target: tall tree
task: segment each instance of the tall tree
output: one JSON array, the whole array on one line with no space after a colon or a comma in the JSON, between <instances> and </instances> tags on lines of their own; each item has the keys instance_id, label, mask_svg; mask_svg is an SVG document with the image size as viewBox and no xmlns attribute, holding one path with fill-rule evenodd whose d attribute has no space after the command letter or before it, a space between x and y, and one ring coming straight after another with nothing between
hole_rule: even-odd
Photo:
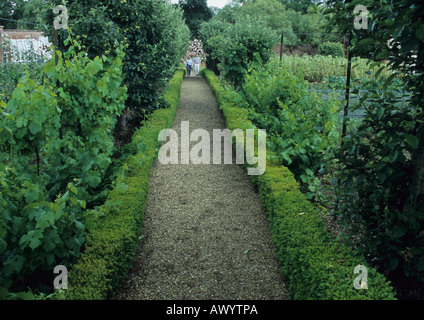
<instances>
[{"instance_id":1,"label":"tall tree","mask_svg":"<svg viewBox=\"0 0 424 320\"><path fill-rule=\"evenodd\" d=\"M191 32L193 38L197 38L199 35L199 30L201 23L209 21L213 15L212 9L207 6L207 0L179 0L179 5L182 9L184 13L184 17L189 28Z\"/></svg>"}]
</instances>

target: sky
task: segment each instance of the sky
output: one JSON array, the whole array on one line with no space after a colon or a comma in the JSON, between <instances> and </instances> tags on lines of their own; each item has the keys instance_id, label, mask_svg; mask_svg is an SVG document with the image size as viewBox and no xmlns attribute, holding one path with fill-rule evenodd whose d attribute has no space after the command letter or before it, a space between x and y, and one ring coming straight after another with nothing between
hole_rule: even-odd
<instances>
[{"instance_id":1,"label":"sky","mask_svg":"<svg viewBox=\"0 0 424 320\"><path fill-rule=\"evenodd\" d=\"M208 6L211 7L215 7L222 8L229 3L230 3L230 0L208 0L207 3L208 1Z\"/></svg>"},{"instance_id":2,"label":"sky","mask_svg":"<svg viewBox=\"0 0 424 320\"><path fill-rule=\"evenodd\" d=\"M222 8L229 3L230 3L230 0L207 0L208 6L211 7L215 7ZM178 3L178 0L171 0L172 3Z\"/></svg>"}]
</instances>

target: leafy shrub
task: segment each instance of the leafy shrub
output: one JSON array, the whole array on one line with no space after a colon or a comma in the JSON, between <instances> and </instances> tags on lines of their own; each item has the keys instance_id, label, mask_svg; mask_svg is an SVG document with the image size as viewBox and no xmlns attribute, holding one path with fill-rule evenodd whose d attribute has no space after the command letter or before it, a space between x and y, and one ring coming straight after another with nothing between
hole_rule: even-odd
<instances>
[{"instance_id":1,"label":"leafy shrub","mask_svg":"<svg viewBox=\"0 0 424 320\"><path fill-rule=\"evenodd\" d=\"M69 24L75 34L79 36L82 43L91 58L105 54L111 54L121 44L126 44L123 64L124 82L128 89L127 93L126 110L119 122L116 131L116 136L123 140L131 136L133 128L138 127L141 120L155 109L163 106L163 101L158 100L159 93L174 72L175 68L186 51L190 33L188 28L184 23L182 11L165 0L125 1L101 1L71 0L69 4Z\"/></svg>"},{"instance_id":2,"label":"leafy shrub","mask_svg":"<svg viewBox=\"0 0 424 320\"><path fill-rule=\"evenodd\" d=\"M0 210L1 258L0 285L8 289L13 285L21 285L35 273L51 272L58 262L67 264L79 256L81 247L85 240L86 230L81 218L85 210L103 201L115 176L112 156L114 151L113 138L113 127L124 106L126 88L122 86L122 49L117 51L114 57L98 57L91 61L82 50L77 52L78 43L74 43L65 54L57 50L58 64L53 60L46 64L42 72L42 85L38 84L27 76L20 80L7 105L3 103L0 118Z\"/></svg>"},{"instance_id":3,"label":"leafy shrub","mask_svg":"<svg viewBox=\"0 0 424 320\"><path fill-rule=\"evenodd\" d=\"M219 73L218 65L220 62L219 58L214 51L216 50L215 43L216 41L212 40L208 44L208 39L215 37L221 34L228 27L229 23L221 21L222 20L213 19L206 23L202 23L200 30L200 36L202 40L204 52L207 54L206 67L214 72Z\"/></svg>"},{"instance_id":4,"label":"leafy shrub","mask_svg":"<svg viewBox=\"0 0 424 320\"><path fill-rule=\"evenodd\" d=\"M205 47L205 51L209 54L211 59L219 62L217 66L222 76L228 81L236 86L240 86L243 82L244 77L250 63L259 57L265 62L268 61L271 56L273 46L277 39L275 32L271 29L263 26L262 21L247 17L244 19L236 20L235 24L222 23L218 22L208 27L202 27L203 42L206 43ZM206 35L210 37L205 39Z\"/></svg>"},{"instance_id":5,"label":"leafy shrub","mask_svg":"<svg viewBox=\"0 0 424 320\"><path fill-rule=\"evenodd\" d=\"M129 269L139 240L140 232L144 219L144 209L148 193L149 175L157 155L158 147L160 143L157 138L160 131L165 128L170 127L178 107L179 101L180 89L184 74L183 70L178 70L164 92L164 98L169 104L171 108L154 111L144 123L142 127L136 131L133 137L130 148L134 151L125 158L122 172L117 181L115 189L109 194L108 199L104 205L86 214L84 221L90 232L85 245L85 249L77 263L72 265L69 272L69 289L65 295L65 299L106 299L111 290L117 288Z\"/></svg>"},{"instance_id":6,"label":"leafy shrub","mask_svg":"<svg viewBox=\"0 0 424 320\"><path fill-rule=\"evenodd\" d=\"M5 63L0 65L0 99L7 103L10 99L12 95L13 91L21 78L28 72L32 79L38 83L40 82L40 72L44 65L40 63L31 62L29 63Z\"/></svg>"},{"instance_id":7,"label":"leafy shrub","mask_svg":"<svg viewBox=\"0 0 424 320\"><path fill-rule=\"evenodd\" d=\"M344 51L343 44L338 42L325 42L323 43L318 45L318 53L324 56L340 57L344 57Z\"/></svg>"},{"instance_id":8,"label":"leafy shrub","mask_svg":"<svg viewBox=\"0 0 424 320\"><path fill-rule=\"evenodd\" d=\"M331 96L324 100L317 94L308 90L308 86L301 73L294 74L279 64L278 60L273 60L266 64L258 63L252 65L241 89L240 104L249 110L249 118L258 128L267 129L268 145L278 156L282 164L288 166L298 179L307 184L312 192L317 190L318 182L315 178L319 170L324 169L326 164L331 160L334 155L335 147L339 140L339 104L336 98Z\"/></svg>"},{"instance_id":9,"label":"leafy shrub","mask_svg":"<svg viewBox=\"0 0 424 320\"><path fill-rule=\"evenodd\" d=\"M410 184L413 178L413 160L411 156L417 150L419 141L413 124L415 111L412 106L398 101L398 95L394 92L377 84L365 94L353 109L361 106L367 100L365 117L354 133L345 137L341 154L341 170L338 174L340 181L338 213L343 223L350 231L361 235L359 250L372 256L373 262L389 272L397 281L400 287L416 286L410 282L424 281L424 268L423 229L424 217L419 205L420 197L404 203L410 194ZM381 92L378 88L384 88Z\"/></svg>"}]
</instances>

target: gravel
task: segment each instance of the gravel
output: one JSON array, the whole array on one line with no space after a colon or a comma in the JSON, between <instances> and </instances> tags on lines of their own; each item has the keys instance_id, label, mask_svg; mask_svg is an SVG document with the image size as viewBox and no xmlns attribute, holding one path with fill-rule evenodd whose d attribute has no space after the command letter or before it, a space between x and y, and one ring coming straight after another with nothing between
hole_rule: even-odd
<instances>
[{"instance_id":1,"label":"gravel","mask_svg":"<svg viewBox=\"0 0 424 320\"><path fill-rule=\"evenodd\" d=\"M232 164L213 165L173 164L162 165L157 160L151 172L148 198L145 214L145 223L142 231L143 237L138 247L132 267L122 285L110 299L117 300L283 300L288 299L287 287L280 271L266 213L246 171L240 165ZM191 76L184 79L181 90L180 106L172 127L180 135L181 121L189 121L190 131L200 128L208 130L212 138L212 130L225 128L225 121L219 109L213 93L203 78Z\"/></svg>"}]
</instances>

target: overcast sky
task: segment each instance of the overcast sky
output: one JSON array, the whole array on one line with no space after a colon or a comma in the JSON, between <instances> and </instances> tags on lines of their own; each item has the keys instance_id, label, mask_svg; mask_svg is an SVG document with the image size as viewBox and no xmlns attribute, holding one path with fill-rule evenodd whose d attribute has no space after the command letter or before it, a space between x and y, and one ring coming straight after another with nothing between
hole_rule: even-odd
<instances>
[{"instance_id":1,"label":"overcast sky","mask_svg":"<svg viewBox=\"0 0 424 320\"><path fill-rule=\"evenodd\" d=\"M230 0L207 0L208 6L210 7L214 7L223 8L226 4L230 3ZM172 3L178 3L178 0L171 0Z\"/></svg>"}]
</instances>

